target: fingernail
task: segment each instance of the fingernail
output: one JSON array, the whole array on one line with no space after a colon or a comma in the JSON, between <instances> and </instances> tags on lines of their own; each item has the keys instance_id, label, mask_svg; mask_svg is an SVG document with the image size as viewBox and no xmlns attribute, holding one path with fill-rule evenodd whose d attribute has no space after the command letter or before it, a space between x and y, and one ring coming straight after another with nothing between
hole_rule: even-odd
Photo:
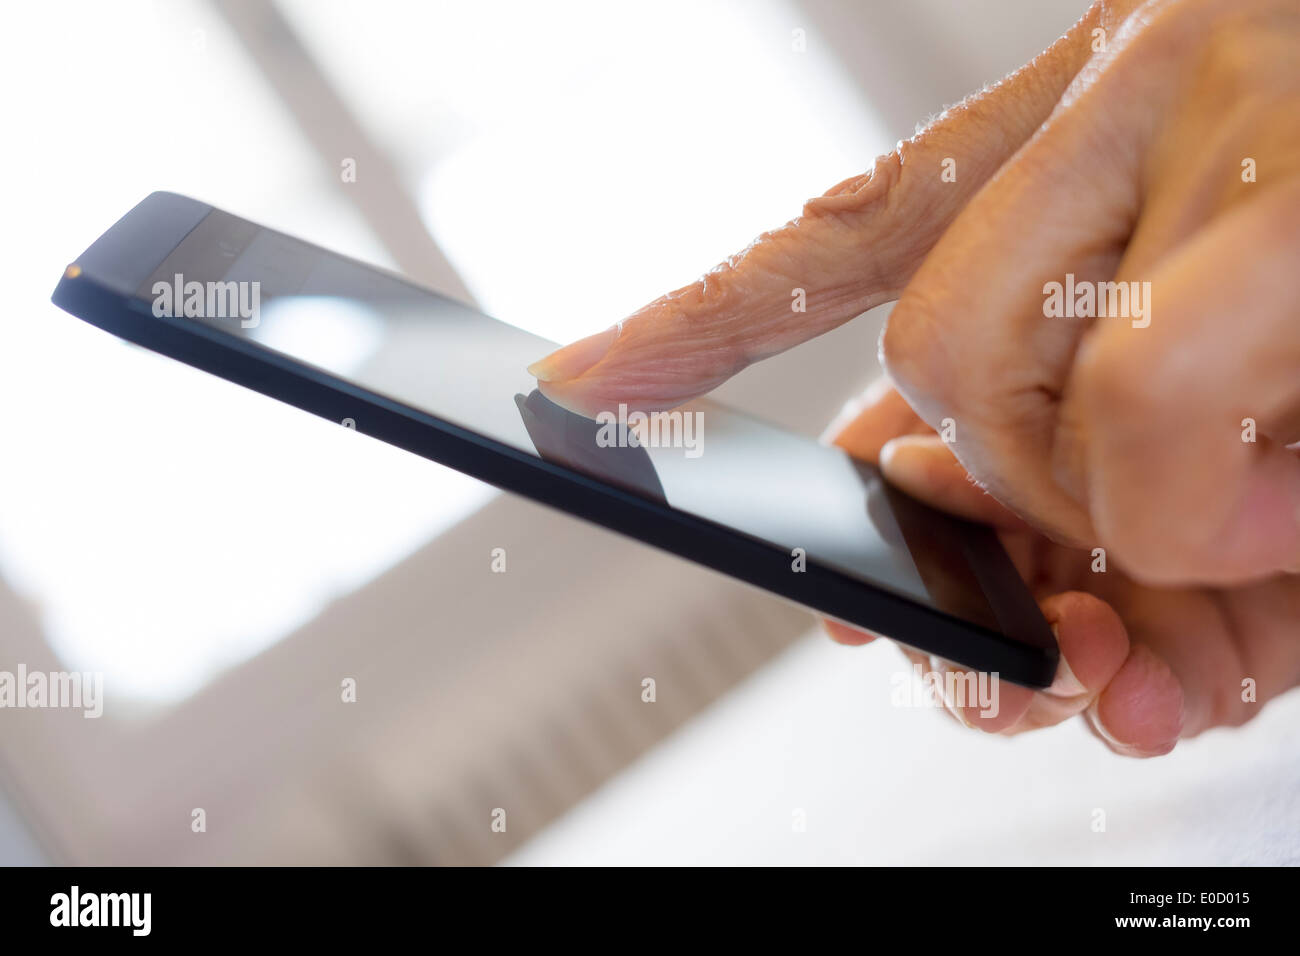
<instances>
[{"instance_id":1,"label":"fingernail","mask_svg":"<svg viewBox=\"0 0 1300 956\"><path fill-rule=\"evenodd\" d=\"M1185 700L1181 683L1166 662L1144 645L1134 645L1128 659L1106 689L1088 709L1088 716L1095 730L1119 753L1143 757L1161 755L1173 749L1183 730ZM1121 740L1114 728L1118 722L1125 728L1127 740Z\"/></svg>"},{"instance_id":2,"label":"fingernail","mask_svg":"<svg viewBox=\"0 0 1300 956\"><path fill-rule=\"evenodd\" d=\"M932 451L923 445L924 437L908 435L890 439L881 447L878 458L878 465L882 473L891 484L905 491L923 496L934 487Z\"/></svg>"},{"instance_id":3,"label":"fingernail","mask_svg":"<svg viewBox=\"0 0 1300 956\"><path fill-rule=\"evenodd\" d=\"M944 708L964 726L972 731L977 729L975 723L967 717L964 707L958 705L957 701L948 694L949 686L948 675L951 671L946 661L931 654L930 659L930 668L940 679L940 691Z\"/></svg>"},{"instance_id":4,"label":"fingernail","mask_svg":"<svg viewBox=\"0 0 1300 956\"><path fill-rule=\"evenodd\" d=\"M1057 669L1054 680L1046 692L1054 696L1068 698L1080 696L1086 693L1087 689L1079 680L1070 667L1063 652L1059 657ZM1059 648L1060 640L1059 632L1056 624L1052 624L1051 628Z\"/></svg>"},{"instance_id":5,"label":"fingernail","mask_svg":"<svg viewBox=\"0 0 1300 956\"><path fill-rule=\"evenodd\" d=\"M620 330L616 326L582 339L559 349L527 367L527 372L539 380L546 382L566 381L577 377L596 365L609 351Z\"/></svg>"},{"instance_id":6,"label":"fingernail","mask_svg":"<svg viewBox=\"0 0 1300 956\"><path fill-rule=\"evenodd\" d=\"M881 446L876 458L876 464L880 470L893 485L905 486L908 475L906 465L900 466L897 452L899 447L899 439L895 438L887 441ZM906 454L901 457L906 461Z\"/></svg>"}]
</instances>

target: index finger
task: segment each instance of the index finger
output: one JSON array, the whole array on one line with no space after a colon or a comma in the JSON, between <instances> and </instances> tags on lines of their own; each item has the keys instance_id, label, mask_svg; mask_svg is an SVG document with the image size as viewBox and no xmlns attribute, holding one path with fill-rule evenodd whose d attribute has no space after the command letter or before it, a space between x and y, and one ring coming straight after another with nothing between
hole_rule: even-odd
<instances>
[{"instance_id":1,"label":"index finger","mask_svg":"<svg viewBox=\"0 0 1300 956\"><path fill-rule=\"evenodd\" d=\"M944 113L927 128L877 160L871 172L846 180L806 204L800 216L761 237L695 282L655 300L615 326L552 353L529 367L543 393L555 403L589 417L623 403L641 412L670 408L709 391L748 365L820 335L879 304L895 299L927 253L968 200L1041 124L1090 55L1093 29L1113 27L1134 3L1096 4L1069 32L1022 69Z\"/></svg>"}]
</instances>

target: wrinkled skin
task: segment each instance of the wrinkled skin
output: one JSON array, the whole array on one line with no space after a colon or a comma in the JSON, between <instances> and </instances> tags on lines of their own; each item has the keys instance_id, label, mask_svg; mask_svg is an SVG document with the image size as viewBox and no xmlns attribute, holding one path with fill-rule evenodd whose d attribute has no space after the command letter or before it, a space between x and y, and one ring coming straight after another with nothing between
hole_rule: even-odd
<instances>
[{"instance_id":1,"label":"wrinkled skin","mask_svg":"<svg viewBox=\"0 0 1300 956\"><path fill-rule=\"evenodd\" d=\"M1300 7L1293 0L1125 0L1096 4L1066 36L1008 79L957 106L858 176L807 203L800 217L764 236L693 284L658 299L610 329L560 350L530 367L551 400L590 417L621 402L647 411L671 407L710 390L747 365L816 336L883 302L898 300L881 340L881 358L898 391L882 385L833 431L848 452L879 463L892 481L933 504L996 524L1058 633L1066 661L1054 687L1036 695L1004 684L1001 711L992 721L961 712L964 721L999 733L1033 729L1081 712L1113 750L1138 756L1167 752L1180 737L1249 719L1267 699L1300 683L1300 586L1289 572L1300 567L1300 460L1290 446L1300 438L1300 313L1292 275L1300 258ZM1076 280L1150 283L1148 322L1046 317L1044 283ZM953 420L956 440L942 443L931 429ZM1089 570L1096 546L1107 552L1107 573ZM836 639L860 644L869 637L835 625ZM796 288L806 290L807 313L790 310ZM1246 678L1257 682L1255 702L1241 700ZM1242 440L1248 419L1256 440Z\"/></svg>"}]
</instances>

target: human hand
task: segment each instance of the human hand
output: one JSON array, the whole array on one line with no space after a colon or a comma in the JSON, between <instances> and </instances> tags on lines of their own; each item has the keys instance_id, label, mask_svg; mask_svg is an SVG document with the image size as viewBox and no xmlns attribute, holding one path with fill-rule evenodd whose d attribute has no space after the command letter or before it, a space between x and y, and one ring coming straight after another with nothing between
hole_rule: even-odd
<instances>
[{"instance_id":1,"label":"human hand","mask_svg":"<svg viewBox=\"0 0 1300 956\"><path fill-rule=\"evenodd\" d=\"M1300 643L1294 639L1295 622L1300 619L1300 578L1285 574L1235 588L1160 588L1146 586L1096 558L1092 551L1063 546L1041 535L975 485L948 447L883 378L830 429L833 441L854 456L879 465L891 482L931 506L998 527L1001 541L1037 599L1058 640L1063 661L1054 684L1044 692L1000 682L997 713L985 717L978 703L946 699L947 710L968 726L993 733L1012 734L1054 725L1079 714L1112 750L1128 756L1154 756L1171 750L1178 740L1214 727L1240 724L1256 714L1266 701L1300 684ZM855 646L872 640L874 636L835 622L826 622L832 638ZM939 674L954 667L904 647L909 660Z\"/></svg>"},{"instance_id":2,"label":"human hand","mask_svg":"<svg viewBox=\"0 0 1300 956\"><path fill-rule=\"evenodd\" d=\"M658 299L611 329L569 346L533 366L544 395L588 416L623 402L646 411L671 407L713 388L745 366L835 327L876 304L902 296L882 337L882 359L903 394L930 425L953 421L957 459L999 500L1062 543L1106 547L1112 562L1146 583L1234 584L1300 566L1300 463L1287 445L1300 437L1300 315L1291 274L1300 255L1300 13L1286 0L1133 0L1097 4L1064 38L1001 84L957 106L860 175L807 203L802 216L759 240L691 285ZM1091 319L1047 317L1047 283L1067 281L1079 286L1109 282L1137 283L1130 316ZM805 290L807 312L791 313L795 289Z\"/></svg>"},{"instance_id":3,"label":"human hand","mask_svg":"<svg viewBox=\"0 0 1300 956\"><path fill-rule=\"evenodd\" d=\"M622 402L645 411L671 407L709 390L747 365L800 343L901 294L882 339L882 358L906 399L874 400L836 439L852 453L872 460L889 438L952 421L955 442L919 435L889 444L881 464L888 478L929 502L996 524L1057 632L1066 665L1055 687L1039 694L1006 685L999 715L990 722L964 711L967 722L1004 733L1043 726L1081 712L1116 751L1137 754L1164 753L1180 737L1245 719L1266 699L1300 683L1300 645L1291 634L1300 606L1296 579L1277 572L1300 566L1300 465L1287 445L1300 437L1300 320L1287 274L1300 256L1300 127L1282 121L1300 106L1299 16L1281 0L1167 0L1097 4L1064 38L1001 84L957 106L860 176L807 203L802 216L759 239L695 283L655 301L614 328L568 347L532 366L544 395L588 416ZM1047 287L1068 277L1078 285L1134 281L1151 291L1133 315L1078 319L1047 316ZM1108 573L1089 569L1093 547L1107 549ZM795 289L805 290L807 313L789 311ZM861 643L865 635L832 625L838 639Z\"/></svg>"}]
</instances>

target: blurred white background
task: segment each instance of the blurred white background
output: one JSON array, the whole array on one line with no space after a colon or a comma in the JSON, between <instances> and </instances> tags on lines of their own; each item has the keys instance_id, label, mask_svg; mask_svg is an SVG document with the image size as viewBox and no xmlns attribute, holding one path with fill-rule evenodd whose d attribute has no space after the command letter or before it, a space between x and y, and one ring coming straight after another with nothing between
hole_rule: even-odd
<instances>
[{"instance_id":1,"label":"blurred white background","mask_svg":"<svg viewBox=\"0 0 1300 956\"><path fill-rule=\"evenodd\" d=\"M371 262L398 267L498 317L559 341L600 329L796 214L804 200L863 168L930 114L1024 62L1082 14L1083 0L721 0L642 3L188 0L12 4L1 43L4 223L0 254L11 299L0 339L0 665L103 671L110 701L102 722L56 713L0 711L0 862L990 862L1295 862L1298 700L1282 700L1245 732L1213 734L1151 764L1113 759L1077 725L1015 741L970 736L934 713L890 706L891 679L904 665L893 648L839 649L815 633L811 617L676 560L501 495L467 478L119 342L55 309L47 300L64 265L149 191L169 188ZM811 435L874 375L878 313L743 374L723 389L724 398ZM508 541L514 564L503 580L486 580L489 548ZM648 712L638 695L642 675L655 674L664 700ZM361 704L338 703L339 678L358 675ZM511 807L510 834L489 833L490 810ZM215 822L202 836L188 826L197 805ZM357 160L358 182L341 181L343 160ZM1098 807L1108 814L1107 833L1091 831Z\"/></svg>"}]
</instances>

